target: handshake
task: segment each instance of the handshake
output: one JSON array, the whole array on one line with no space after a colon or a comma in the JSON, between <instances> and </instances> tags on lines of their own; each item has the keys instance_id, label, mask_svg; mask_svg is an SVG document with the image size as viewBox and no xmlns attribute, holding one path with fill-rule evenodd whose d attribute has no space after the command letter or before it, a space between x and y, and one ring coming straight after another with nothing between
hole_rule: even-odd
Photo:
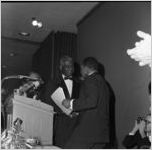
<instances>
[{"instance_id":1,"label":"handshake","mask_svg":"<svg viewBox=\"0 0 152 150\"><path fill-rule=\"evenodd\" d=\"M70 99L65 99L62 101L62 105L67 109L71 109L70 118L71 116L71 118L76 117L80 114L77 112L73 112L73 109L72 111L73 108L71 108L71 101L74 101Z\"/></svg>"},{"instance_id":2,"label":"handshake","mask_svg":"<svg viewBox=\"0 0 152 150\"><path fill-rule=\"evenodd\" d=\"M62 105L66 108L69 109L71 106L71 100L69 99L65 99L62 101Z\"/></svg>"}]
</instances>

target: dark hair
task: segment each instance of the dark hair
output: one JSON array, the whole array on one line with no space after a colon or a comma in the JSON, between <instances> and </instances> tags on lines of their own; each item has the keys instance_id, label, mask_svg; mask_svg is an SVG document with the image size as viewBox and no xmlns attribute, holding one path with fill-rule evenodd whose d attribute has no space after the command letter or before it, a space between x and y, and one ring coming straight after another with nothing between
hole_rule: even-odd
<instances>
[{"instance_id":1,"label":"dark hair","mask_svg":"<svg viewBox=\"0 0 152 150\"><path fill-rule=\"evenodd\" d=\"M61 57L60 60L60 65L65 65L63 64L67 61L69 61L73 63L73 61L72 57L65 55Z\"/></svg>"},{"instance_id":2,"label":"dark hair","mask_svg":"<svg viewBox=\"0 0 152 150\"><path fill-rule=\"evenodd\" d=\"M148 92L151 96L151 81L148 86Z\"/></svg>"},{"instance_id":3,"label":"dark hair","mask_svg":"<svg viewBox=\"0 0 152 150\"><path fill-rule=\"evenodd\" d=\"M87 66L89 68L93 70L98 70L98 61L93 57L88 57L84 59L82 64L83 66Z\"/></svg>"}]
</instances>

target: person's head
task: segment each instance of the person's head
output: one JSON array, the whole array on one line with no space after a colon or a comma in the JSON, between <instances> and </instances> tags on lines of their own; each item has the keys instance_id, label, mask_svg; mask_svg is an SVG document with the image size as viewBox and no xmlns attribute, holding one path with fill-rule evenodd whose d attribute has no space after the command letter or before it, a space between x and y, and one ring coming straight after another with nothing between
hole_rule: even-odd
<instances>
[{"instance_id":1,"label":"person's head","mask_svg":"<svg viewBox=\"0 0 152 150\"><path fill-rule=\"evenodd\" d=\"M30 72L29 75L29 77L37 79L41 79L40 75L38 73L34 72Z\"/></svg>"},{"instance_id":2,"label":"person's head","mask_svg":"<svg viewBox=\"0 0 152 150\"><path fill-rule=\"evenodd\" d=\"M88 57L84 59L81 66L81 73L83 77L89 76L88 75L92 72L96 72L98 69L98 61L93 57Z\"/></svg>"},{"instance_id":3,"label":"person's head","mask_svg":"<svg viewBox=\"0 0 152 150\"><path fill-rule=\"evenodd\" d=\"M65 75L66 76L71 76L72 75L74 71L73 60L71 57L67 56L63 56L62 58L61 56L60 63L60 69L61 73Z\"/></svg>"}]
</instances>

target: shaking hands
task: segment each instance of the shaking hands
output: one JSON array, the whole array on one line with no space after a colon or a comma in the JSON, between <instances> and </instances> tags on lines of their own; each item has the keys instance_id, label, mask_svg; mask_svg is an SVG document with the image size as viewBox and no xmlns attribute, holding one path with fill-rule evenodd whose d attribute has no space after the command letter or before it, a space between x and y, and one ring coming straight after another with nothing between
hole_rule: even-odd
<instances>
[{"instance_id":1,"label":"shaking hands","mask_svg":"<svg viewBox=\"0 0 152 150\"><path fill-rule=\"evenodd\" d=\"M70 104L70 99L65 99L62 101L62 105L66 108L69 109L71 105Z\"/></svg>"}]
</instances>

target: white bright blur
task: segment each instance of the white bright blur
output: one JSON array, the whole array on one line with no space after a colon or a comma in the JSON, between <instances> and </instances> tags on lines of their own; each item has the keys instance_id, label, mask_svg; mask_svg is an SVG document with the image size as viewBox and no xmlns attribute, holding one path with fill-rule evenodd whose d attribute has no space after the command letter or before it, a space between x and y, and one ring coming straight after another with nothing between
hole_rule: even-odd
<instances>
[{"instance_id":1,"label":"white bright blur","mask_svg":"<svg viewBox=\"0 0 152 150\"><path fill-rule=\"evenodd\" d=\"M38 25L38 21L37 20L33 20L32 23L33 26L37 26Z\"/></svg>"},{"instance_id":2,"label":"white bright blur","mask_svg":"<svg viewBox=\"0 0 152 150\"><path fill-rule=\"evenodd\" d=\"M127 54L131 56L130 57L136 61L140 62L139 63L139 66L143 66L147 65L151 66L151 35L141 31L137 31L138 38L139 36L141 39L140 41L135 43L135 47L131 49L129 49L127 50Z\"/></svg>"}]
</instances>

